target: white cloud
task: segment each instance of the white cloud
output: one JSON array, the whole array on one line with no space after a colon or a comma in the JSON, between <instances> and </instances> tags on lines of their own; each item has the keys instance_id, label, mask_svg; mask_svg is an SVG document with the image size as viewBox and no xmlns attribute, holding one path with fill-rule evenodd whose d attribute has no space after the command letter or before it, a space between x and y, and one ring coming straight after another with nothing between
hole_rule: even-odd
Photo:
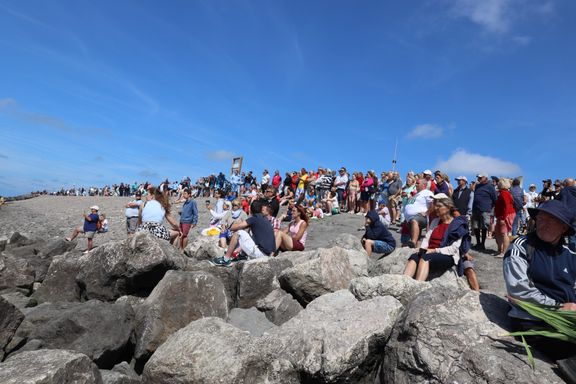
<instances>
[{"instance_id":1,"label":"white cloud","mask_svg":"<svg viewBox=\"0 0 576 384\"><path fill-rule=\"evenodd\" d=\"M423 138L440 138L443 134L444 130L441 126L433 124L422 124L417 126L408 134L408 138L412 139Z\"/></svg>"},{"instance_id":2,"label":"white cloud","mask_svg":"<svg viewBox=\"0 0 576 384\"><path fill-rule=\"evenodd\" d=\"M215 151L207 152L206 156L209 160L218 161L230 160L235 157L235 154L229 151L223 150L219 150Z\"/></svg>"},{"instance_id":3,"label":"white cloud","mask_svg":"<svg viewBox=\"0 0 576 384\"><path fill-rule=\"evenodd\" d=\"M498 33L504 33L508 31L512 23L510 8L512 0L454 0L452 10L456 16L465 18L482 27L489 32Z\"/></svg>"},{"instance_id":4,"label":"white cloud","mask_svg":"<svg viewBox=\"0 0 576 384\"><path fill-rule=\"evenodd\" d=\"M521 174L521 168L515 163L493 157L468 152L462 149L458 149L446 160L441 160L437 162L435 169L439 169L447 173L456 174L473 175L484 171L490 175L503 176L516 176Z\"/></svg>"}]
</instances>

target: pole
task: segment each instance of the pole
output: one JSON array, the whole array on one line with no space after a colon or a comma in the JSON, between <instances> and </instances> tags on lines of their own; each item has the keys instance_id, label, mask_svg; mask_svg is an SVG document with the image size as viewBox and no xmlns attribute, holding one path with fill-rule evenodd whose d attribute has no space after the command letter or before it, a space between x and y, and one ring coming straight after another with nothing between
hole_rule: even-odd
<instances>
[{"instance_id":1,"label":"pole","mask_svg":"<svg viewBox=\"0 0 576 384\"><path fill-rule=\"evenodd\" d=\"M397 153L397 139L396 139L394 152L394 156L392 162L392 170L394 173L396 165L397 161L396 159Z\"/></svg>"}]
</instances>

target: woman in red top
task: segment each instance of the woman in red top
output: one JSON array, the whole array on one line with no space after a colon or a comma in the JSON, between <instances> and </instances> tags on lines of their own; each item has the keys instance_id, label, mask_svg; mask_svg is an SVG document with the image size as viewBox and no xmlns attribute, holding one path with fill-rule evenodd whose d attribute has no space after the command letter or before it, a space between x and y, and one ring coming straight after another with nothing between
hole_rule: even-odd
<instances>
[{"instance_id":1,"label":"woman in red top","mask_svg":"<svg viewBox=\"0 0 576 384\"><path fill-rule=\"evenodd\" d=\"M510 180L502 177L498 182L499 195L496 201L494 209L494 215L496 220L496 224L494 236L498 247L497 254L494 256L498 258L503 258L506 251L510 244L510 240L508 236L509 232L511 232L515 214L514 204L512 195L509 191L511 184Z\"/></svg>"},{"instance_id":2,"label":"woman in red top","mask_svg":"<svg viewBox=\"0 0 576 384\"><path fill-rule=\"evenodd\" d=\"M434 208L437 218L432 221L420 248L419 252L414 254L409 258L408 263L405 268L404 275L415 277L416 280L425 281L428 277L430 271L441 273L458 264L460 257L460 247L463 237L469 234L467 220L463 217L454 217L457 211L452 199L444 194L441 193L434 196Z\"/></svg>"}]
</instances>

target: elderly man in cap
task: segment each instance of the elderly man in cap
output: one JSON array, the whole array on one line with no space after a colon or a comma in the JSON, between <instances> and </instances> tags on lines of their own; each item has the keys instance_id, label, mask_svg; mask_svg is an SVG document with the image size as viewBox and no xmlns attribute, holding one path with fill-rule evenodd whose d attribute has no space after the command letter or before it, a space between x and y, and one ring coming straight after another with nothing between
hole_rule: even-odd
<instances>
[{"instance_id":1,"label":"elderly man in cap","mask_svg":"<svg viewBox=\"0 0 576 384\"><path fill-rule=\"evenodd\" d=\"M427 189L434 193L436 189L436 184L433 178L433 175L431 170L427 169L422 172L422 173L427 182L426 186L426 190Z\"/></svg>"},{"instance_id":2,"label":"elderly man in cap","mask_svg":"<svg viewBox=\"0 0 576 384\"><path fill-rule=\"evenodd\" d=\"M477 183L474 191L472 211L472 223L476 240L475 250L485 250L485 243L486 237L490 224L490 219L491 213L497 199L496 191L493 185L489 182L488 175L484 173L477 174Z\"/></svg>"},{"instance_id":3,"label":"elderly man in cap","mask_svg":"<svg viewBox=\"0 0 576 384\"><path fill-rule=\"evenodd\" d=\"M84 222L83 226L78 227L74 229L70 237L68 237L64 240L69 241L73 240L81 233L85 233L87 240L87 249L85 253L89 252L93 247L93 240L94 236L98 229L99 215L98 216L99 206L95 205L90 207L91 213L89 214L83 213Z\"/></svg>"},{"instance_id":4,"label":"elderly man in cap","mask_svg":"<svg viewBox=\"0 0 576 384\"><path fill-rule=\"evenodd\" d=\"M349 177L345 167L341 167L338 174L334 180L334 186L336 189L337 194L341 212L345 211L345 207L346 203L344 197L345 191L347 187L349 181Z\"/></svg>"},{"instance_id":5,"label":"elderly man in cap","mask_svg":"<svg viewBox=\"0 0 576 384\"><path fill-rule=\"evenodd\" d=\"M529 208L530 214L536 221L536 230L525 236L521 236L514 240L504 256L503 272L509 298L539 304L555 306L562 310L576 311L576 292L574 288L576 283L576 254L568 248L563 237L567 235L575 235L575 230L572 224L574 217L574 211L563 202L558 200L552 200L541 204L538 208ZM576 355L576 345L547 338L530 337L525 337L529 344L543 352L555 360ZM516 306L512 300L509 314L514 332L534 329L545 324L538 319Z\"/></svg>"},{"instance_id":6,"label":"elderly man in cap","mask_svg":"<svg viewBox=\"0 0 576 384\"><path fill-rule=\"evenodd\" d=\"M468 186L468 182L466 176L458 176L454 179L457 181L457 187L454 191L452 197L456 207L460 213L460 214L471 218L474 195L474 191L471 190Z\"/></svg>"}]
</instances>

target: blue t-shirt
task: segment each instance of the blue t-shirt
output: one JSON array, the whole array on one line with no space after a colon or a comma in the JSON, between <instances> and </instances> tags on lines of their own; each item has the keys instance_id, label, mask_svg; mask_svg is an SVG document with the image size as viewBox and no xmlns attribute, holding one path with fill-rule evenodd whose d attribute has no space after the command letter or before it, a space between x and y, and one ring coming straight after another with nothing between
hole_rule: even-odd
<instances>
[{"instance_id":1,"label":"blue t-shirt","mask_svg":"<svg viewBox=\"0 0 576 384\"><path fill-rule=\"evenodd\" d=\"M180 223L185 224L197 224L198 218L198 211L196 202L192 199L188 199L183 203L180 219Z\"/></svg>"},{"instance_id":2,"label":"blue t-shirt","mask_svg":"<svg viewBox=\"0 0 576 384\"><path fill-rule=\"evenodd\" d=\"M250 217L246 221L250 228L254 242L262 252L266 255L271 255L276 249L275 239L274 232L273 228L270 222L260 214L255 214L254 216Z\"/></svg>"},{"instance_id":3,"label":"blue t-shirt","mask_svg":"<svg viewBox=\"0 0 576 384\"><path fill-rule=\"evenodd\" d=\"M84 220L84 224L83 228L84 232L93 232L97 231L97 223L99 220L99 215L97 214L92 213L88 215L88 218L90 218L90 221L86 219Z\"/></svg>"}]
</instances>

